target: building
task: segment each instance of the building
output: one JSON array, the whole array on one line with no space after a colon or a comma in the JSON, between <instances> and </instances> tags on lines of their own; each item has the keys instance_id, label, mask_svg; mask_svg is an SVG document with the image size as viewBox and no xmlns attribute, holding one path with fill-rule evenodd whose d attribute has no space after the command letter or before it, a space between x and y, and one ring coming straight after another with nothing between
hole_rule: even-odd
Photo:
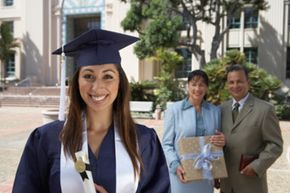
<instances>
[{"instance_id":1,"label":"building","mask_svg":"<svg viewBox=\"0 0 290 193\"><path fill-rule=\"evenodd\" d=\"M1 73L4 69L8 80L30 80L33 84L50 86L57 85L60 81L60 60L59 56L52 56L51 52L87 29L95 27L119 32L123 32L120 23L125 16L129 8L129 4L125 4L118 0L5 0L1 0L0 9L0 22L8 22L13 30L13 34L21 46L15 49L15 53L5 66L1 65ZM289 2L285 0L268 0L269 6L268 10L256 12L249 6L234 17L222 22L221 27L228 25L231 27L219 48L218 53L220 57L229 49L238 49L245 53L248 61L255 63L277 77L290 87L290 53L289 30L290 21L289 14ZM133 45L121 51L123 61L122 62L123 67L130 81L149 80L159 72L154 64L142 61L138 61L137 57L133 54ZM200 24L202 39L201 45L205 52L207 61L209 61L209 55L210 47L213 31L207 24ZM185 77L188 71L197 68L196 63L185 49L180 51L187 60L179 71L179 77ZM67 76L72 73L72 62L69 58L66 62L68 66ZM125 32L137 36L137 33Z\"/></svg>"},{"instance_id":2,"label":"building","mask_svg":"<svg viewBox=\"0 0 290 193\"><path fill-rule=\"evenodd\" d=\"M20 44L20 47L15 49L15 54L13 54L6 65L1 65L1 73L5 69L6 80L13 81L28 80L34 85L41 85L52 86L60 83L60 57L51 55L52 51L69 41L81 33L91 28L100 28L119 32L123 32L120 23L125 16L129 5L118 1L92 0L1 0L0 9L0 22L7 22L11 27L14 36ZM122 59L122 64L128 76L129 80L140 80L140 75L139 62L137 58L133 53L133 46L129 46L121 51ZM67 76L71 75L73 68L72 61L67 58ZM125 33L137 36L138 34L127 32Z\"/></svg>"},{"instance_id":3,"label":"building","mask_svg":"<svg viewBox=\"0 0 290 193\"><path fill-rule=\"evenodd\" d=\"M250 6L246 6L243 10L233 17L223 21L222 22L220 27L224 29L227 25L231 26L228 32L224 37L218 51L218 55L221 56L229 49L237 49L244 53L248 62L254 63L263 68L268 72L276 76L283 81L286 85L290 86L290 54L289 29L290 23L289 0L267 0L269 7L268 9L261 11L256 11ZM205 51L206 61L209 61L210 55L211 41L214 31L206 24L201 24L202 38L202 46Z\"/></svg>"}]
</instances>

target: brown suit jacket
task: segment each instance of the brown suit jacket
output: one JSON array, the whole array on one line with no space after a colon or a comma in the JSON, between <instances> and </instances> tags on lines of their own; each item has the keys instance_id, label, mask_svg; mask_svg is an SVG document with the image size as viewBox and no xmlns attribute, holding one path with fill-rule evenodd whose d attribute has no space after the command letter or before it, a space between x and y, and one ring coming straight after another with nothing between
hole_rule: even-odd
<instances>
[{"instance_id":1,"label":"brown suit jacket","mask_svg":"<svg viewBox=\"0 0 290 193\"><path fill-rule=\"evenodd\" d=\"M259 99L250 94L242 109L237 116L235 124L233 123L232 116L232 99L222 104L222 130L224 133L226 141L225 152L225 159L228 171L229 177L221 180L221 191L224 193L231 193L232 188L235 193L268 193L267 186L266 171L282 153L283 142L279 125L279 121L275 114L273 106L265 101ZM239 171L239 167L241 154L248 154L257 155L260 157L251 163L252 167L259 176L249 176L241 175Z\"/></svg>"}]
</instances>

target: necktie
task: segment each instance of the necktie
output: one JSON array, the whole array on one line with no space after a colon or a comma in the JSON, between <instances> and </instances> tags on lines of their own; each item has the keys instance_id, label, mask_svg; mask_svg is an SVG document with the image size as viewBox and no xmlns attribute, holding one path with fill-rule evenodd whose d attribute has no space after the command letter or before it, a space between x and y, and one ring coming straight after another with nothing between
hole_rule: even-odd
<instances>
[{"instance_id":1,"label":"necktie","mask_svg":"<svg viewBox=\"0 0 290 193\"><path fill-rule=\"evenodd\" d=\"M233 108L232 112L233 124L235 122L236 118L237 117L239 112L239 108L240 104L238 102L234 104L234 108Z\"/></svg>"}]
</instances>

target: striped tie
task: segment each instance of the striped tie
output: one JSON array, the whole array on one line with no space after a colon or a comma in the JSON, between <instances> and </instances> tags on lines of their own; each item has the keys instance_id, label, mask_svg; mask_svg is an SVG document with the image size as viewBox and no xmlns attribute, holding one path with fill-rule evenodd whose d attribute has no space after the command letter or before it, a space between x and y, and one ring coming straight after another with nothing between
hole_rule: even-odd
<instances>
[{"instance_id":1,"label":"striped tie","mask_svg":"<svg viewBox=\"0 0 290 193\"><path fill-rule=\"evenodd\" d=\"M239 108L240 104L238 102L234 104L234 108L233 108L232 112L233 124L235 122L236 118L237 117L239 112Z\"/></svg>"}]
</instances>

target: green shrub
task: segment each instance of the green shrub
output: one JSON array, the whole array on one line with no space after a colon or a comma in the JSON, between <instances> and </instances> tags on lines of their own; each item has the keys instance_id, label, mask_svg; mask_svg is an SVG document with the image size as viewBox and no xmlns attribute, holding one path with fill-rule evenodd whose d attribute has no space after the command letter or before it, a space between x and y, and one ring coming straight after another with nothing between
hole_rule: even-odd
<instances>
[{"instance_id":1,"label":"green shrub","mask_svg":"<svg viewBox=\"0 0 290 193\"><path fill-rule=\"evenodd\" d=\"M290 104L281 104L279 105L275 105L276 114L279 119L282 120L290 120Z\"/></svg>"},{"instance_id":2,"label":"green shrub","mask_svg":"<svg viewBox=\"0 0 290 193\"><path fill-rule=\"evenodd\" d=\"M154 57L155 61L159 63L161 67L161 69L160 76L156 77L158 81L159 88L156 93L157 97L157 105L158 103L163 111L166 107L166 103L169 101L176 101L181 99L184 98L185 94L184 90L181 86L179 82L175 77L175 70L177 66L181 64L183 60L181 56L176 53L175 51L171 51L162 49L160 49L156 51L156 56Z\"/></svg>"},{"instance_id":3,"label":"green shrub","mask_svg":"<svg viewBox=\"0 0 290 193\"><path fill-rule=\"evenodd\" d=\"M130 83L131 95L131 100L134 101L151 101L155 102L156 100L156 96L154 92L158 87L157 83L154 81L142 81L138 82L132 82Z\"/></svg>"}]
</instances>

